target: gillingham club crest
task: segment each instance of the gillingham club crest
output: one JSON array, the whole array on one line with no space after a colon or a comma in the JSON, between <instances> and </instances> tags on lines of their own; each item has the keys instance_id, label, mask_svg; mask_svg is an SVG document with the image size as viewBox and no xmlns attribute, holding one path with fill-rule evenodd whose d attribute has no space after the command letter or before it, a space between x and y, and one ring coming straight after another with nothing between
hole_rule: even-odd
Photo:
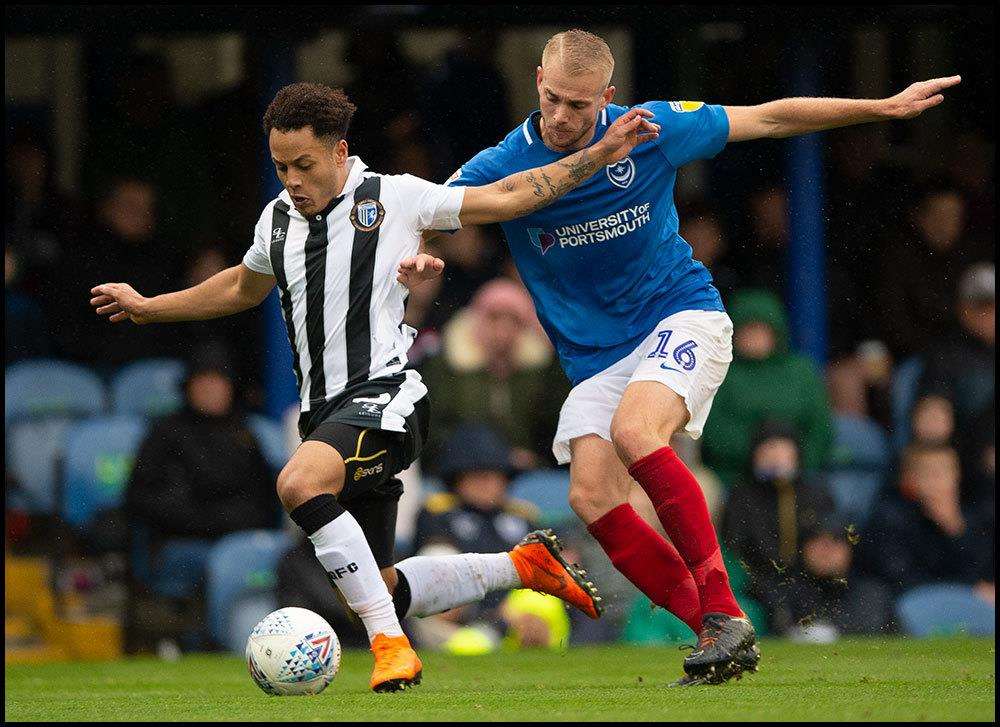
<instances>
[{"instance_id":1,"label":"gillingham club crest","mask_svg":"<svg viewBox=\"0 0 1000 727\"><path fill-rule=\"evenodd\" d=\"M384 208L378 200L366 199L355 203L350 214L350 219L353 226L358 230L364 232L369 232L374 230L380 226L383 220L385 213Z\"/></svg>"},{"instance_id":2,"label":"gillingham club crest","mask_svg":"<svg viewBox=\"0 0 1000 727\"><path fill-rule=\"evenodd\" d=\"M616 186L624 189L630 186L635 177L636 169L634 161L630 157L627 157L617 162L606 167L606 173L610 182Z\"/></svg>"}]
</instances>

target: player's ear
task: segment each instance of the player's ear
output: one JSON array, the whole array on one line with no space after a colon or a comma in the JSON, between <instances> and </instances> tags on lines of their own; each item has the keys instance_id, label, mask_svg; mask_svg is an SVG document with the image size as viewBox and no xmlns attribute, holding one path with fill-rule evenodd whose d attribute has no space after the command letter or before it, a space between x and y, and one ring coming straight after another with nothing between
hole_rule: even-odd
<instances>
[{"instance_id":1,"label":"player's ear","mask_svg":"<svg viewBox=\"0 0 1000 727\"><path fill-rule=\"evenodd\" d=\"M537 66L536 71L536 85L539 90L539 94L541 91L541 87L544 77L544 72L542 66Z\"/></svg>"},{"instance_id":2,"label":"player's ear","mask_svg":"<svg viewBox=\"0 0 1000 727\"><path fill-rule=\"evenodd\" d=\"M340 139L335 146L335 160L339 167L345 164L349 155L348 143L347 143L346 139Z\"/></svg>"},{"instance_id":3,"label":"player's ear","mask_svg":"<svg viewBox=\"0 0 1000 727\"><path fill-rule=\"evenodd\" d=\"M602 95L602 108L606 107L607 105L611 103L614 97L616 89L613 85L606 88Z\"/></svg>"}]
</instances>

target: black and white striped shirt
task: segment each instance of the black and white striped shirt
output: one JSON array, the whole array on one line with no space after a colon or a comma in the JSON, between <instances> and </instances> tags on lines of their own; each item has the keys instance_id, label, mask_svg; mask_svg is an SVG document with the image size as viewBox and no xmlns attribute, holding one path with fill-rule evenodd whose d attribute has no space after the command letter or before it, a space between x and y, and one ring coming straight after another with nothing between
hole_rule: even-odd
<instances>
[{"instance_id":1,"label":"black and white striped shirt","mask_svg":"<svg viewBox=\"0 0 1000 727\"><path fill-rule=\"evenodd\" d=\"M423 229L457 229L465 190L434 184L410 175L380 175L369 171L358 157L349 157L350 171L341 195L324 210L307 218L295 209L286 190L266 206L256 226L254 240L243 261L250 270L276 277L304 413L337 396L349 385L398 373L404 369L415 331L402 323L407 289L395 279L401 259L417 254ZM411 370L406 373L410 399L414 401L427 392L416 372ZM386 428L402 430L402 421L384 423Z\"/></svg>"}]
</instances>

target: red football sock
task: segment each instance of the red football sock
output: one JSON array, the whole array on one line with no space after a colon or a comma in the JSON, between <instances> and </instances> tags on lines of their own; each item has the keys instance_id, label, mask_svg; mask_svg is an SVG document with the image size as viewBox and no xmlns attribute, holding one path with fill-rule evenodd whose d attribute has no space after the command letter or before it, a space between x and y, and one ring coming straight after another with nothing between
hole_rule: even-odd
<instances>
[{"instance_id":1,"label":"red football sock","mask_svg":"<svg viewBox=\"0 0 1000 727\"><path fill-rule=\"evenodd\" d=\"M676 549L642 519L630 504L625 503L615 508L588 526L588 530L607 553L614 566L655 604L668 610L682 620L697 634L701 627L700 620L702 612L697 587L688 568Z\"/></svg>"},{"instance_id":2,"label":"red football sock","mask_svg":"<svg viewBox=\"0 0 1000 727\"><path fill-rule=\"evenodd\" d=\"M665 530L688 566L697 586L704 613L717 612L735 616L745 616L731 589L714 528L710 519L704 495L695 477L668 445L637 461L629 468L629 472L647 493Z\"/></svg>"}]
</instances>

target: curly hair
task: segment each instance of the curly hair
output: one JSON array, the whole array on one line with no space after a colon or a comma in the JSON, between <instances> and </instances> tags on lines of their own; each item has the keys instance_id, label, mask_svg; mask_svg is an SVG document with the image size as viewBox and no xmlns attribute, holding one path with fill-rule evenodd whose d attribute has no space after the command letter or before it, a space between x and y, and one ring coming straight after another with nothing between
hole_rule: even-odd
<instances>
[{"instance_id":1,"label":"curly hair","mask_svg":"<svg viewBox=\"0 0 1000 727\"><path fill-rule=\"evenodd\" d=\"M310 127L318 138L332 137L336 140L345 138L356 107L349 99L344 91L315 83L300 82L286 86L280 89L268 107L263 117L263 124L265 135L269 135L272 128L284 132Z\"/></svg>"}]
</instances>

